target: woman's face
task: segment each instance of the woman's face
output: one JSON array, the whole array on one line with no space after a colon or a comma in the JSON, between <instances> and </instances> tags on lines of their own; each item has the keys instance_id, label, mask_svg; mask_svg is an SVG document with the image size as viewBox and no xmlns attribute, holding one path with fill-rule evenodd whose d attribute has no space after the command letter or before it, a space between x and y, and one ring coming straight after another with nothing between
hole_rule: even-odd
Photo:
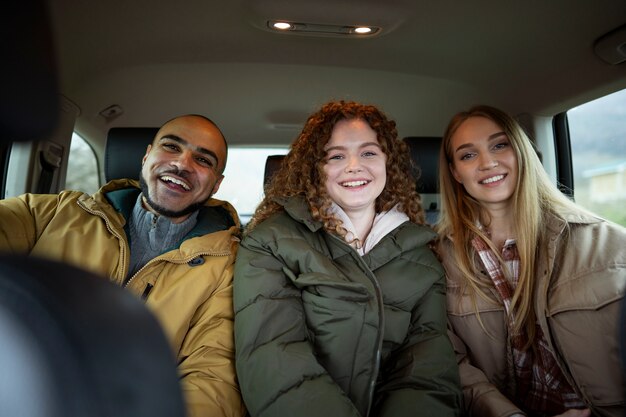
<instances>
[{"instance_id":1,"label":"woman's face","mask_svg":"<svg viewBox=\"0 0 626 417\"><path fill-rule=\"evenodd\" d=\"M516 187L518 174L518 166L515 153L508 138L501 127L491 120L483 117L471 117L464 121L458 128L450 140L452 161L449 166L453 177L464 187L468 194L478 201L488 211L510 208L510 203Z\"/></svg>"},{"instance_id":2,"label":"woman's face","mask_svg":"<svg viewBox=\"0 0 626 417\"><path fill-rule=\"evenodd\" d=\"M362 119L351 119L338 121L325 148L326 154L326 163L323 168L327 177L326 184L326 189L332 200L342 208L350 218L368 213L375 213L375 201L382 192L386 183L386 156L380 146L376 132Z\"/></svg>"}]
</instances>

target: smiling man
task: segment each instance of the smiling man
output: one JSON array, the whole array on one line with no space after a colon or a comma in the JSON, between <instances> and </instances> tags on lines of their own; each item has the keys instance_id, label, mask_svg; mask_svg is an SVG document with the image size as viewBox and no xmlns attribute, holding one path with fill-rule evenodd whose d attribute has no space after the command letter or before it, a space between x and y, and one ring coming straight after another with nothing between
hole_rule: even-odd
<instances>
[{"instance_id":1,"label":"smiling man","mask_svg":"<svg viewBox=\"0 0 626 417\"><path fill-rule=\"evenodd\" d=\"M221 183L227 155L227 144L220 130L211 120L199 115L186 115L168 121L160 129L143 157L140 181L126 179L111 181L92 196L76 191L65 191L57 195L25 195L0 201L0 251L18 254L24 253L66 262L105 276L144 299L161 323L177 358L181 384L190 416L242 416L245 412L235 378L234 361L232 288L233 266L237 249L240 224L235 210L229 203L211 198Z\"/></svg>"},{"instance_id":2,"label":"smiling man","mask_svg":"<svg viewBox=\"0 0 626 417\"><path fill-rule=\"evenodd\" d=\"M225 167L226 157L226 144L220 131L210 120L197 116L184 116L169 121L159 130L153 144L149 145L143 160L140 181L144 207L155 213L169 217L173 223L179 223L185 220L202 206L218 189L223 177L222 173Z\"/></svg>"}]
</instances>

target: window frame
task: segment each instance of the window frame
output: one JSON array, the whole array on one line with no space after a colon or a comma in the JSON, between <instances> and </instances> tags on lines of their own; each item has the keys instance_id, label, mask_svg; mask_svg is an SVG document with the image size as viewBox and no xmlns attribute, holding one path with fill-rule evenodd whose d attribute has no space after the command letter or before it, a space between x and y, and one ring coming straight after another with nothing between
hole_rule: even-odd
<instances>
[{"instance_id":1,"label":"window frame","mask_svg":"<svg viewBox=\"0 0 626 417\"><path fill-rule=\"evenodd\" d=\"M557 186L561 192L573 200L575 197L575 189L573 168L571 144L571 139L567 115L567 112L563 112L556 115L553 119L553 130L555 153L556 162L555 160L557 179Z\"/></svg>"}]
</instances>

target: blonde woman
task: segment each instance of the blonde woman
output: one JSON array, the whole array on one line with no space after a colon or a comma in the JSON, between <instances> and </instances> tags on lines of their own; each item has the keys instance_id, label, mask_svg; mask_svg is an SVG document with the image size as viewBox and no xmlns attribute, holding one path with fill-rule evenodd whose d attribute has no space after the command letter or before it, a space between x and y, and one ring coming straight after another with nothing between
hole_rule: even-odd
<instances>
[{"instance_id":1,"label":"blonde woman","mask_svg":"<svg viewBox=\"0 0 626 417\"><path fill-rule=\"evenodd\" d=\"M340 417L345 416L459 416L461 396L456 362L446 331L444 271L428 244L437 236L424 223L424 217L411 172L407 147L397 136L396 125L375 107L349 102L330 102L310 116L268 189L241 244L236 264L234 285L237 371L244 400L252 416Z\"/></svg>"},{"instance_id":2,"label":"blonde woman","mask_svg":"<svg viewBox=\"0 0 626 417\"><path fill-rule=\"evenodd\" d=\"M440 236L439 252L447 274L447 304L451 336L458 357L466 410L470 415L483 417L520 415L537 416L625 416L624 384L619 355L619 312L626 285L626 229L588 213L563 196L547 176L528 137L512 117L493 107L478 106L453 117L445 133L440 154L440 179L442 211L438 229Z\"/></svg>"}]
</instances>

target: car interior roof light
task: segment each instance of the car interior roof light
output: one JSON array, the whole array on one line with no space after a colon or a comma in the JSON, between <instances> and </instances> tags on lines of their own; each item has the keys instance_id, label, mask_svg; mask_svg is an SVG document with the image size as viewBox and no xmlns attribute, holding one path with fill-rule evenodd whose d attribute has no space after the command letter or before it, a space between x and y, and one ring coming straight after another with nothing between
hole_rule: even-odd
<instances>
[{"instance_id":1,"label":"car interior roof light","mask_svg":"<svg viewBox=\"0 0 626 417\"><path fill-rule=\"evenodd\" d=\"M277 21L272 23L272 27L279 30L287 30L292 28L292 26L290 23L281 21Z\"/></svg>"},{"instance_id":2,"label":"car interior roof light","mask_svg":"<svg viewBox=\"0 0 626 417\"><path fill-rule=\"evenodd\" d=\"M380 32L380 28L372 26L352 25L336 25L296 22L291 22L283 20L272 20L267 22L267 26L272 30L287 33L318 35L343 36L341 35L357 37L371 36Z\"/></svg>"},{"instance_id":3,"label":"car interior roof light","mask_svg":"<svg viewBox=\"0 0 626 417\"><path fill-rule=\"evenodd\" d=\"M367 34L371 32L372 30L372 28L368 27L356 27L355 29L354 27L354 32L360 34Z\"/></svg>"}]
</instances>

